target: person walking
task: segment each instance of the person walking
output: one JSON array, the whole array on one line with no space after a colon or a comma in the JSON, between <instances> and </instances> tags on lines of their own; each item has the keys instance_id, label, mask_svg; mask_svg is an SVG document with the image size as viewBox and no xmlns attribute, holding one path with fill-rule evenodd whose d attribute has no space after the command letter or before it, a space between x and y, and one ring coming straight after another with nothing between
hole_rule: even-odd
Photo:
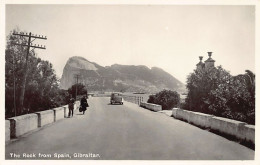
<instances>
[{"instance_id":1,"label":"person walking","mask_svg":"<svg viewBox=\"0 0 260 165\"><path fill-rule=\"evenodd\" d=\"M85 114L85 110L86 112L88 106L89 106L87 101L87 97L85 95L81 100L81 107L83 114Z\"/></svg>"},{"instance_id":2,"label":"person walking","mask_svg":"<svg viewBox=\"0 0 260 165\"><path fill-rule=\"evenodd\" d=\"M75 101L72 97L72 95L69 101L68 108L69 106L69 111L68 118L73 117L74 105Z\"/></svg>"}]
</instances>

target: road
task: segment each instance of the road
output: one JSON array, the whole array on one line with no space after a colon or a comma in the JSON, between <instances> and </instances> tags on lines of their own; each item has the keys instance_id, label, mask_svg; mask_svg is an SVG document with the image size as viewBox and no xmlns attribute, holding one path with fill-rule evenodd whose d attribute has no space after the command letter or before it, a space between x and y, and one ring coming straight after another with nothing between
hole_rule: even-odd
<instances>
[{"instance_id":1,"label":"road","mask_svg":"<svg viewBox=\"0 0 260 165\"><path fill-rule=\"evenodd\" d=\"M150 111L139 107L134 104L126 102L122 105L109 105L109 98L98 98L93 97L88 100L90 107L83 116L80 112L75 112L74 117L64 119L18 139L14 141L6 146L6 159L83 159L128 160L243 160L254 159L254 151L235 142L226 139L222 137L170 117L164 114Z\"/></svg>"}]
</instances>

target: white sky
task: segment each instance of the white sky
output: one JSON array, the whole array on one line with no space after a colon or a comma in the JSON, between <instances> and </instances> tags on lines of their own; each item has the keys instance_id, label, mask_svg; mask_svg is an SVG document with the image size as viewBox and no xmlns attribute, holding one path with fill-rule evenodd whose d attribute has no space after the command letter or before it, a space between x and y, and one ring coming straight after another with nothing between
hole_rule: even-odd
<instances>
[{"instance_id":1,"label":"white sky","mask_svg":"<svg viewBox=\"0 0 260 165\"><path fill-rule=\"evenodd\" d=\"M185 83L188 74L192 72L199 60L198 56L204 56L203 60L207 60L207 52L212 51L216 66L221 65L233 75L244 73L247 68L255 73L255 8L252 6L212 6L152 5L6 5L6 36L12 30L17 27L21 30L47 36L48 40L37 40L33 43L46 45L47 50L37 50L38 56L45 60L49 60L53 64L57 74L60 78L67 60L72 56L81 56L91 61L103 66L109 66L113 64L138 65L145 65L149 67L157 66L168 72L181 81Z\"/></svg>"}]
</instances>

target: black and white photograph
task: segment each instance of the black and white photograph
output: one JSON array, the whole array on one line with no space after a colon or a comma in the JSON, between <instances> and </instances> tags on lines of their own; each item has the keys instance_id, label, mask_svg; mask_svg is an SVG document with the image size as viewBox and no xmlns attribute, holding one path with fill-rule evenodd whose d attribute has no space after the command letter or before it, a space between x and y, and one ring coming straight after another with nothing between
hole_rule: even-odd
<instances>
[{"instance_id":1,"label":"black and white photograph","mask_svg":"<svg viewBox=\"0 0 260 165\"><path fill-rule=\"evenodd\" d=\"M4 23L1 27L4 33L1 37L3 73L2 88L2 116L5 120L3 128L3 147L2 151L3 163L37 160L42 161L47 160L67 162L72 159L76 163L81 161L92 160L98 163L102 160L168 161L172 162L197 160L210 161L235 161L239 164L257 164L257 148L255 126L257 122L256 113L256 97L257 49L256 45L257 23L257 2L240 4L199 4L121 3L43 3L16 3L7 0L3 5Z\"/></svg>"}]
</instances>

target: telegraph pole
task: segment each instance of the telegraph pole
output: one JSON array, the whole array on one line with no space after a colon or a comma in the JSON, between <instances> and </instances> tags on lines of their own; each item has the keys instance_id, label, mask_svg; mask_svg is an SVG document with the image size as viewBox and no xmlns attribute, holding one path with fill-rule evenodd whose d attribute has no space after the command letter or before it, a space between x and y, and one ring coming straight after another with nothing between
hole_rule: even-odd
<instances>
[{"instance_id":1,"label":"telegraph pole","mask_svg":"<svg viewBox=\"0 0 260 165\"><path fill-rule=\"evenodd\" d=\"M76 92L75 101L77 98L77 92L78 80L80 76L79 74L75 74L74 78L76 78Z\"/></svg>"},{"instance_id":2,"label":"telegraph pole","mask_svg":"<svg viewBox=\"0 0 260 165\"><path fill-rule=\"evenodd\" d=\"M13 100L14 98L14 109L15 117L17 115L16 112L17 112L16 109L16 85L15 81L16 81L15 73L15 69L14 62L15 64L14 54L13 56L13 65L12 63L13 71L13 81L14 95Z\"/></svg>"},{"instance_id":3,"label":"telegraph pole","mask_svg":"<svg viewBox=\"0 0 260 165\"><path fill-rule=\"evenodd\" d=\"M45 46L33 45L32 42L37 39L42 39L47 40L47 38L46 36L34 35L30 32L29 34L25 33L15 33L14 31L13 35L16 35L22 37L26 37L28 38L28 42L27 44L13 43L14 45L18 45L27 47L26 59L25 66L25 72L23 76L22 83L21 94L20 92L19 107L20 105L18 113L21 114L23 110L24 102L24 96L26 85L27 76L28 72L28 57L30 52L30 48L34 48L32 50L36 48L41 49L46 49Z\"/></svg>"}]
</instances>

